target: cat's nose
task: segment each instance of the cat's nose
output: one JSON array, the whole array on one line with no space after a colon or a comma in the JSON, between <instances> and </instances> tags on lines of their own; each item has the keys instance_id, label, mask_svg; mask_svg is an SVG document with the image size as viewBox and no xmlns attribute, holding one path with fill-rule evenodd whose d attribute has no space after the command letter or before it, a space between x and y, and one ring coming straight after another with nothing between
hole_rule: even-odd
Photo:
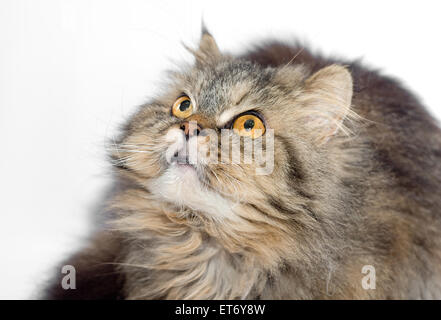
<instances>
[{"instance_id":1,"label":"cat's nose","mask_svg":"<svg viewBox=\"0 0 441 320\"><path fill-rule=\"evenodd\" d=\"M183 130L187 140L191 137L193 136L197 136L201 133L202 129L202 127L195 121L186 121L181 124L180 129Z\"/></svg>"}]
</instances>

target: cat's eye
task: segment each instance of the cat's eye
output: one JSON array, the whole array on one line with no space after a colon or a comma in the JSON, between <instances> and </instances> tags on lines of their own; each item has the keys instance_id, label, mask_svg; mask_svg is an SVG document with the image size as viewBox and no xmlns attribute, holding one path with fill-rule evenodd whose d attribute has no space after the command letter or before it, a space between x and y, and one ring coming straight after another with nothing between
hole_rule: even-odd
<instances>
[{"instance_id":1,"label":"cat's eye","mask_svg":"<svg viewBox=\"0 0 441 320\"><path fill-rule=\"evenodd\" d=\"M257 115L251 114L245 114L236 118L233 123L233 129L235 133L241 136L249 137L253 139L257 138L261 136L265 133L266 128L263 122Z\"/></svg>"},{"instance_id":2,"label":"cat's eye","mask_svg":"<svg viewBox=\"0 0 441 320\"><path fill-rule=\"evenodd\" d=\"M178 98L173 105L172 110L172 114L177 117L180 118L186 118L190 116L192 114L193 110L193 105L190 98L185 95Z\"/></svg>"}]
</instances>

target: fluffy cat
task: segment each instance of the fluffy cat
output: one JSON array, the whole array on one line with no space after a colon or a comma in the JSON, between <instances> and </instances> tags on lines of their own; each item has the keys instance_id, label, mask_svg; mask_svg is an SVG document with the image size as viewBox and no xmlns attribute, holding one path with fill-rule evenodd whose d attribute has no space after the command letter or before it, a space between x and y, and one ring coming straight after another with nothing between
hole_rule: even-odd
<instances>
[{"instance_id":1,"label":"fluffy cat","mask_svg":"<svg viewBox=\"0 0 441 320\"><path fill-rule=\"evenodd\" d=\"M196 63L171 74L171 81L163 94L140 107L128 122L110 155L115 169L115 188L106 211L106 226L93 237L88 246L64 262L76 268L76 290L64 290L61 286L61 273L49 284L44 296L49 299L398 299L441 298L441 131L437 123L415 97L394 80L366 68L357 62L349 63L318 56L299 46L272 41L260 45L240 57L222 53L211 35L204 29L198 49L193 51ZM221 129L229 129L228 142L233 147L256 138L265 155L271 152L266 136L273 132L273 168L268 174L255 174L261 162L243 163L244 148L240 147L241 163L206 161L208 156L198 149L198 163L190 163L188 153L180 154L192 143L201 149L221 146ZM375 267L375 289L363 287L364 266Z\"/></svg>"}]
</instances>

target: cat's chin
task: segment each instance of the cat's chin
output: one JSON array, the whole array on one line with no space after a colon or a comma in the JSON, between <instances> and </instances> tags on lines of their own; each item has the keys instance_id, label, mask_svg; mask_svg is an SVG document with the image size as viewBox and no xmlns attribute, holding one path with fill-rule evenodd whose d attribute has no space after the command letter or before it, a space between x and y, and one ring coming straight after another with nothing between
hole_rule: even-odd
<instances>
[{"instance_id":1,"label":"cat's chin","mask_svg":"<svg viewBox=\"0 0 441 320\"><path fill-rule=\"evenodd\" d=\"M173 192L184 191L190 191L192 187L196 187L199 186L200 182L196 168L193 165L184 163L182 164L174 162L169 167L159 179L163 185L167 188L171 188Z\"/></svg>"},{"instance_id":2,"label":"cat's chin","mask_svg":"<svg viewBox=\"0 0 441 320\"><path fill-rule=\"evenodd\" d=\"M163 200L181 206L185 206L196 211L205 213L214 218L220 219L227 217L234 220L234 215L232 209L235 205L231 201L223 197L218 193L209 189L203 184L199 178L197 170L194 166L187 164L172 163L164 172L161 176L151 181L149 185L151 191L154 195Z\"/></svg>"},{"instance_id":3,"label":"cat's chin","mask_svg":"<svg viewBox=\"0 0 441 320\"><path fill-rule=\"evenodd\" d=\"M173 163L158 177L150 182L150 188L153 193L160 197L172 202L181 202L187 197L188 193L191 193L193 188L198 188L200 184L195 168L193 166L186 164L181 164Z\"/></svg>"}]
</instances>

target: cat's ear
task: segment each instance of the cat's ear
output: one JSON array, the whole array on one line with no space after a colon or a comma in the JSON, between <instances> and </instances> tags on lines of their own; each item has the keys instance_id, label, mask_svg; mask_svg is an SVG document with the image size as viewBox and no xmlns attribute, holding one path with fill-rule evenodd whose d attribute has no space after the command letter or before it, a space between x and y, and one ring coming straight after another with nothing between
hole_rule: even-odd
<instances>
[{"instance_id":1,"label":"cat's ear","mask_svg":"<svg viewBox=\"0 0 441 320\"><path fill-rule=\"evenodd\" d=\"M217 60L221 57L221 53L218 47L214 38L208 31L203 24L202 29L201 38L199 44L198 50L191 50L196 59L196 64L202 65L213 62Z\"/></svg>"},{"instance_id":2,"label":"cat's ear","mask_svg":"<svg viewBox=\"0 0 441 320\"><path fill-rule=\"evenodd\" d=\"M305 80L302 93L298 98L300 106L302 110L300 119L311 134L314 134L314 140L319 144L325 143L332 136L340 130L344 130L343 122L350 112L353 89L352 78L350 73L345 67L337 65L331 65L320 70Z\"/></svg>"}]
</instances>

